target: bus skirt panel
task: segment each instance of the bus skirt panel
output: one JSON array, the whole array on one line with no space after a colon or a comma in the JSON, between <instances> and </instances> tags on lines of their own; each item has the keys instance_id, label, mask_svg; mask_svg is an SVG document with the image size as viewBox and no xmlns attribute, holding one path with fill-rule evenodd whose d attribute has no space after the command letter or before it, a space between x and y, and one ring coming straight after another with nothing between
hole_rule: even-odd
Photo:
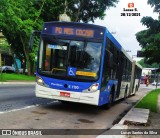
<instances>
[{"instance_id":1,"label":"bus skirt panel","mask_svg":"<svg viewBox=\"0 0 160 138\"><path fill-rule=\"evenodd\" d=\"M66 101L81 103L93 105L97 105L98 106L99 101L99 97L100 91L98 90L94 92L87 92L89 93L81 92L67 91L54 89L45 87L40 85L36 84L36 97L46 98L59 100Z\"/></svg>"}]
</instances>

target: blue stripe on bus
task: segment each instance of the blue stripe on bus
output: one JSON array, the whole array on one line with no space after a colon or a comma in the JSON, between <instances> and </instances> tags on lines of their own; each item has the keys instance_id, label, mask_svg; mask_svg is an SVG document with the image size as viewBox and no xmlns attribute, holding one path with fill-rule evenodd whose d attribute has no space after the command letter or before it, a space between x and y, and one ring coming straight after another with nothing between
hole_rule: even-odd
<instances>
[{"instance_id":1,"label":"blue stripe on bus","mask_svg":"<svg viewBox=\"0 0 160 138\"><path fill-rule=\"evenodd\" d=\"M88 89L91 85L95 83L99 83L98 81L96 82L79 82L64 80L56 79L42 76L38 75L39 76L43 79L44 83L48 85L50 88L60 90L68 91L81 92L86 89Z\"/></svg>"}]
</instances>

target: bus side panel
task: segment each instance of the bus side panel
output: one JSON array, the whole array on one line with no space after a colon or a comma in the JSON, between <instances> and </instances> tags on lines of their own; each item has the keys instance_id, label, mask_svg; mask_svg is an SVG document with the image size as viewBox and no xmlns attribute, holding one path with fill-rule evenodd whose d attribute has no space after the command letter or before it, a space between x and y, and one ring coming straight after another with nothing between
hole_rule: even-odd
<instances>
[{"instance_id":1,"label":"bus side panel","mask_svg":"<svg viewBox=\"0 0 160 138\"><path fill-rule=\"evenodd\" d=\"M121 82L120 93L119 98L116 100L124 98L126 93L127 98L129 96L130 82L128 81L123 81Z\"/></svg>"},{"instance_id":2,"label":"bus side panel","mask_svg":"<svg viewBox=\"0 0 160 138\"><path fill-rule=\"evenodd\" d=\"M111 91L112 87L117 85L117 81L110 80L107 85L105 89L105 90L100 92L99 101L98 107L99 106L109 103L107 102L109 102L109 98ZM115 89L114 94L113 101L114 101L116 94L115 92L117 91Z\"/></svg>"},{"instance_id":3,"label":"bus side panel","mask_svg":"<svg viewBox=\"0 0 160 138\"><path fill-rule=\"evenodd\" d=\"M136 92L136 86L138 90L139 83L139 79L135 79L135 81L132 93L130 94L135 94Z\"/></svg>"},{"instance_id":4,"label":"bus side panel","mask_svg":"<svg viewBox=\"0 0 160 138\"><path fill-rule=\"evenodd\" d=\"M108 103L110 92L111 91L105 90L102 92L100 92L99 101L98 106L104 105L104 104Z\"/></svg>"}]
</instances>

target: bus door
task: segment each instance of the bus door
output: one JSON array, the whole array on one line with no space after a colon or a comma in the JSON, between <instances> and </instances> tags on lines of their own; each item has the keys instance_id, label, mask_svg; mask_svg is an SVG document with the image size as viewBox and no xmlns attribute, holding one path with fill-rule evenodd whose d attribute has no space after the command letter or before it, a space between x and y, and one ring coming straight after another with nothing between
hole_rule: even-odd
<instances>
[{"instance_id":1,"label":"bus door","mask_svg":"<svg viewBox=\"0 0 160 138\"><path fill-rule=\"evenodd\" d=\"M103 71L102 78L102 82L101 91L104 91L105 90L109 79L110 79L112 66L113 60L113 54L107 50L105 50L104 60Z\"/></svg>"}]
</instances>

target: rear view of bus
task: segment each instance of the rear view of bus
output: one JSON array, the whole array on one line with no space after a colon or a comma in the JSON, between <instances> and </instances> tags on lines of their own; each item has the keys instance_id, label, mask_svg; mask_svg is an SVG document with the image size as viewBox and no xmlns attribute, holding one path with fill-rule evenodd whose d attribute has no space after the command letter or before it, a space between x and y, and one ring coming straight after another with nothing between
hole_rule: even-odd
<instances>
[{"instance_id":1,"label":"rear view of bus","mask_svg":"<svg viewBox=\"0 0 160 138\"><path fill-rule=\"evenodd\" d=\"M101 75L102 69L102 62L103 58L102 57L104 49L104 40L105 36L106 28L98 26L78 23L56 22L49 22L44 24L43 29L41 32L41 38L39 47L37 67L37 71L36 76L37 76L36 91L36 96L39 97L46 98L55 99L63 101L67 101L83 103L94 105L99 105L100 89L102 74Z\"/></svg>"}]
</instances>

